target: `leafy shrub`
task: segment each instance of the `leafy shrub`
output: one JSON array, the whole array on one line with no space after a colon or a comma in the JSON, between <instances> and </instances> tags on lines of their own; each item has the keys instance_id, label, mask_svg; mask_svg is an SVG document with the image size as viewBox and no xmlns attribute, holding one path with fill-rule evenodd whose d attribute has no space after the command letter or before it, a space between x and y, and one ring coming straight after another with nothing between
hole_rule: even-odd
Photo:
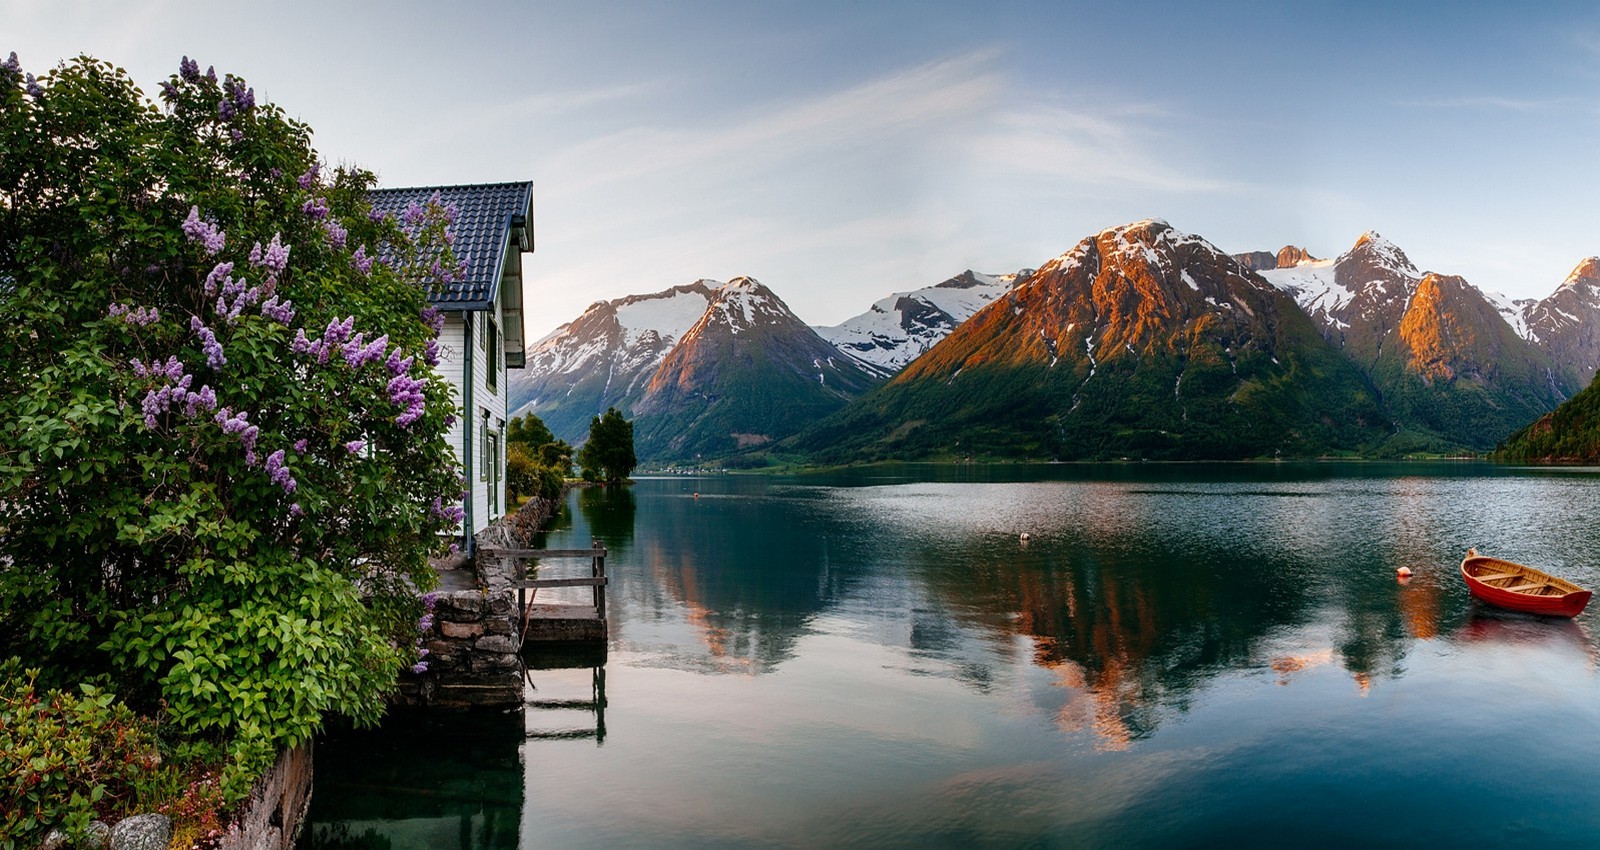
<instances>
[{"instance_id":1,"label":"leafy shrub","mask_svg":"<svg viewBox=\"0 0 1600 850\"><path fill-rule=\"evenodd\" d=\"M46 686L104 680L137 710L165 715L180 731L226 739L230 757L221 781L230 800L239 798L280 749L308 738L329 711L374 723L400 670L415 662L416 589L436 580L427 560L461 521L459 472L444 435L454 415L447 384L432 371L441 321L426 292L462 272L449 248L452 211L435 204L408 210L402 220L370 214L371 173L348 167L323 173L306 127L256 98L242 79L205 72L186 58L151 104L121 70L86 56L26 80L14 55L0 66L0 364L0 505L0 646L29 645L50 662L39 681Z\"/></svg>"},{"instance_id":2,"label":"leafy shrub","mask_svg":"<svg viewBox=\"0 0 1600 850\"><path fill-rule=\"evenodd\" d=\"M0 848L33 848L51 828L60 827L77 839L95 817L124 813L139 800L139 783L162 763L150 722L142 719L111 693L84 684L81 696L54 690L38 694L34 684L38 671L21 672L15 660L0 665Z\"/></svg>"}]
</instances>

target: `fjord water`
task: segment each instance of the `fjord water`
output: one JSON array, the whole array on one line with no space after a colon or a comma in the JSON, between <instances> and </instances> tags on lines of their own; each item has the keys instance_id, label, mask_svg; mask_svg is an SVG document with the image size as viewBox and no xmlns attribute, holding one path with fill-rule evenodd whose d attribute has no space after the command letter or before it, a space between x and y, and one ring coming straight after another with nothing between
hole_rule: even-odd
<instances>
[{"instance_id":1,"label":"fjord water","mask_svg":"<svg viewBox=\"0 0 1600 850\"><path fill-rule=\"evenodd\" d=\"M1466 547L1544 567L1589 587L1600 585L1600 470L1517 469L1484 465L1248 464L872 468L839 475L641 479L633 488L575 491L548 547L608 545L612 633L606 658L532 672L529 699L577 706L603 692L604 708L547 708L469 719L398 720L375 732L334 734L320 743L307 848L1418 846L1590 846L1600 839L1600 691L1593 610L1570 622L1500 613L1470 601L1456 569Z\"/></svg>"}]
</instances>

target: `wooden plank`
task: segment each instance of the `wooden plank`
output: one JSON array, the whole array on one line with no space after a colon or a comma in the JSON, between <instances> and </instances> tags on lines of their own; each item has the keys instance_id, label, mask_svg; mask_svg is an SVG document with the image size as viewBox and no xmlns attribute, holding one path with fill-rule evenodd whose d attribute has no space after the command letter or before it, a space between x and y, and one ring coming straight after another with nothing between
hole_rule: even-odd
<instances>
[{"instance_id":1,"label":"wooden plank","mask_svg":"<svg viewBox=\"0 0 1600 850\"><path fill-rule=\"evenodd\" d=\"M485 547L479 551L492 557L499 557L523 559L542 558L557 558L602 557L607 554L605 549L558 549L546 550L524 549L497 549Z\"/></svg>"},{"instance_id":2,"label":"wooden plank","mask_svg":"<svg viewBox=\"0 0 1600 850\"><path fill-rule=\"evenodd\" d=\"M598 620L597 611L593 606L579 605L551 604L538 604L529 606L530 620L580 619L585 620Z\"/></svg>"},{"instance_id":3,"label":"wooden plank","mask_svg":"<svg viewBox=\"0 0 1600 850\"><path fill-rule=\"evenodd\" d=\"M600 704L598 700L553 699L549 700L525 700L524 705L530 708L543 709L578 709L591 711L598 710Z\"/></svg>"},{"instance_id":4,"label":"wooden plank","mask_svg":"<svg viewBox=\"0 0 1600 850\"><path fill-rule=\"evenodd\" d=\"M608 577L601 576L599 577L582 577L547 579L525 580L514 585L526 588L582 587L584 586L602 587L608 584Z\"/></svg>"},{"instance_id":5,"label":"wooden plank","mask_svg":"<svg viewBox=\"0 0 1600 850\"><path fill-rule=\"evenodd\" d=\"M589 738L598 738L599 730L578 730L556 731L537 730L525 732L525 739L542 740L573 740Z\"/></svg>"}]
</instances>

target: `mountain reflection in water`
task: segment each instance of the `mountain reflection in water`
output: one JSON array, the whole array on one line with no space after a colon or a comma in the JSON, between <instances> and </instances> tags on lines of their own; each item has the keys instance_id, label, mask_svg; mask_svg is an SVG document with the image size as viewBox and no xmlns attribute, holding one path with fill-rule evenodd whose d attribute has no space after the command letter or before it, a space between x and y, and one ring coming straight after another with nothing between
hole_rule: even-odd
<instances>
[{"instance_id":1,"label":"mountain reflection in water","mask_svg":"<svg viewBox=\"0 0 1600 850\"><path fill-rule=\"evenodd\" d=\"M580 490L544 545L561 548L599 538L609 547L611 626L604 741L519 741L520 846L1184 846L1251 843L1265 834L1297 844L1589 843L1600 834L1599 747L1558 738L1528 740L1517 760L1484 760L1482 742L1512 718L1535 729L1593 728L1600 720L1595 643L1585 624L1500 613L1469 600L1456 569L1467 545L1544 566L1588 586L1600 581L1600 535L1579 509L1600 494L1600 477L1469 465L1428 466L1243 464L1226 466L880 467L826 476L646 479L626 490ZM324 826L343 822L324 806Z\"/></svg>"}]
</instances>

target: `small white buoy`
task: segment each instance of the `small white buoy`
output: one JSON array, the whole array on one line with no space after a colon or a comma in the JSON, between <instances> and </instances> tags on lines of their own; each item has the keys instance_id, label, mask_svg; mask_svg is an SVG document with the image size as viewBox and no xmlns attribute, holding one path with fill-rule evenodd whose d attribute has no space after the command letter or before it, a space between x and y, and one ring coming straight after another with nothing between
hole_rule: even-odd
<instances>
[{"instance_id":1,"label":"small white buoy","mask_svg":"<svg viewBox=\"0 0 1600 850\"><path fill-rule=\"evenodd\" d=\"M1031 538L1029 532L1022 532L1020 535L1020 541L1025 542L1029 541Z\"/></svg>"},{"instance_id":2,"label":"small white buoy","mask_svg":"<svg viewBox=\"0 0 1600 850\"><path fill-rule=\"evenodd\" d=\"M1401 566L1396 571L1398 576L1402 578L1409 578L1412 574L1412 570L1406 566Z\"/></svg>"}]
</instances>

